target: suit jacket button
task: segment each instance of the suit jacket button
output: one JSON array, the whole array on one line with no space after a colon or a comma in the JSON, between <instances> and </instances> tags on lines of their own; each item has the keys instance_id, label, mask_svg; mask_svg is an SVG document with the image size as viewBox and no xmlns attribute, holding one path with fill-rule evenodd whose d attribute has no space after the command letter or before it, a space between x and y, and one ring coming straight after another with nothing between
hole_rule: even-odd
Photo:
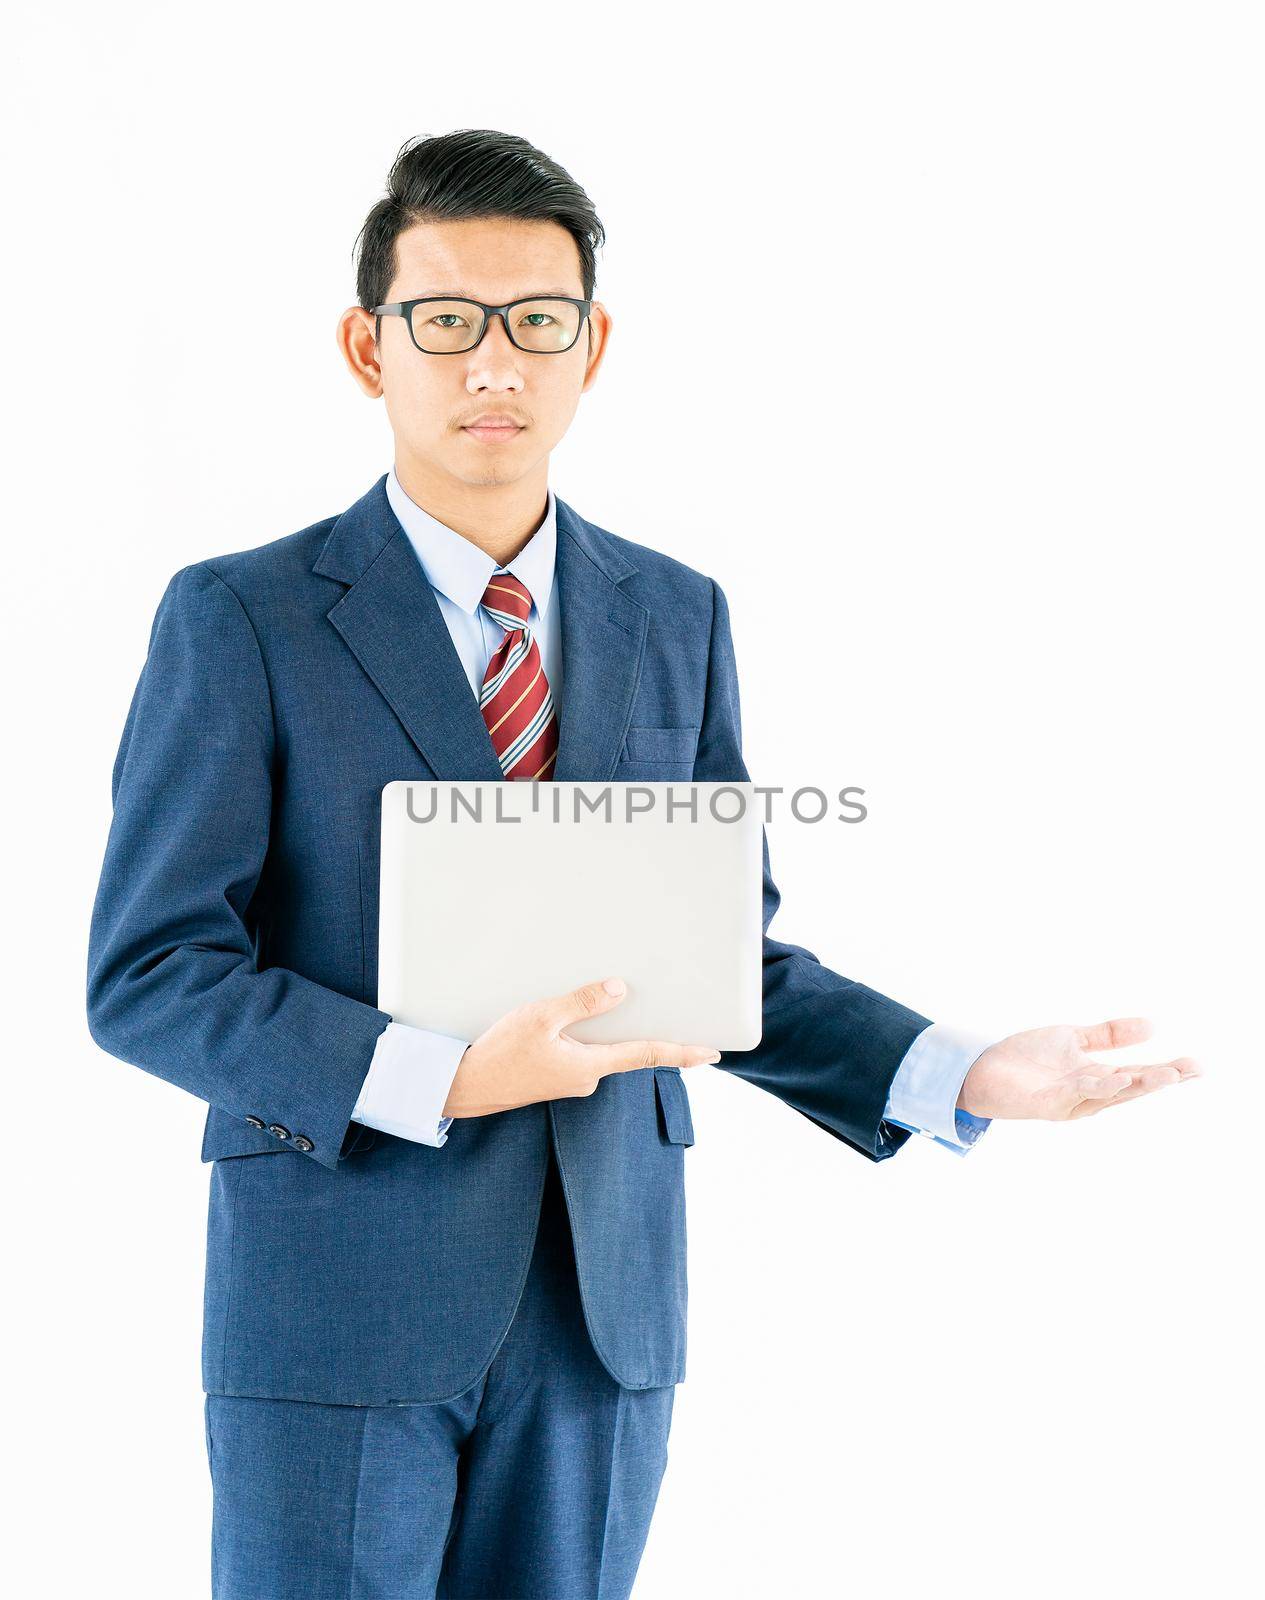
<instances>
[{"instance_id":1,"label":"suit jacket button","mask_svg":"<svg viewBox=\"0 0 1265 1600\"><path fill-rule=\"evenodd\" d=\"M305 1153L310 1152L314 1149L313 1142L306 1137L300 1134L294 1137L294 1144L297 1149Z\"/></svg>"},{"instance_id":2,"label":"suit jacket button","mask_svg":"<svg viewBox=\"0 0 1265 1600\"><path fill-rule=\"evenodd\" d=\"M291 1137L290 1132L284 1125L276 1124L270 1124L267 1129L273 1134L280 1139L288 1139Z\"/></svg>"},{"instance_id":3,"label":"suit jacket button","mask_svg":"<svg viewBox=\"0 0 1265 1600\"><path fill-rule=\"evenodd\" d=\"M263 1130L267 1127L265 1123L262 1119L252 1115L247 1115L244 1120L250 1125L258 1129Z\"/></svg>"}]
</instances>

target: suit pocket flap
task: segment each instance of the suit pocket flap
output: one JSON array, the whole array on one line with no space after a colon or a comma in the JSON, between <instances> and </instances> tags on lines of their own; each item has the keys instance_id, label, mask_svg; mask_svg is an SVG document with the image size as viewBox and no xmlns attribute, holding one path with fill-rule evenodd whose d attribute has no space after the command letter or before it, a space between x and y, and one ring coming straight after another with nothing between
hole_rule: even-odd
<instances>
[{"instance_id":1,"label":"suit pocket flap","mask_svg":"<svg viewBox=\"0 0 1265 1600\"><path fill-rule=\"evenodd\" d=\"M688 1092L678 1069L654 1068L658 1102L662 1118L662 1130L669 1142L689 1146L695 1142Z\"/></svg>"},{"instance_id":2,"label":"suit pocket flap","mask_svg":"<svg viewBox=\"0 0 1265 1600\"><path fill-rule=\"evenodd\" d=\"M700 729L692 727L629 727L625 733L622 759L638 762L680 764L693 763Z\"/></svg>"}]
</instances>

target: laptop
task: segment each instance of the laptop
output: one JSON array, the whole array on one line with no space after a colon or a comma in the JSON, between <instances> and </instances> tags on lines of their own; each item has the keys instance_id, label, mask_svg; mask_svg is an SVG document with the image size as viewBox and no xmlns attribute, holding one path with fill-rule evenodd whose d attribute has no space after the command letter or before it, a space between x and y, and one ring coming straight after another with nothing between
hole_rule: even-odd
<instances>
[{"instance_id":1,"label":"laptop","mask_svg":"<svg viewBox=\"0 0 1265 1600\"><path fill-rule=\"evenodd\" d=\"M378 1006L397 1021L472 1040L505 1013L530 1000L561 994L613 974L626 979L627 994L611 1011L567 1024L567 1035L583 1042L604 1043L645 1038L747 1051L760 1042L762 1027L763 831L752 783L409 781L389 782L382 791Z\"/></svg>"}]
</instances>

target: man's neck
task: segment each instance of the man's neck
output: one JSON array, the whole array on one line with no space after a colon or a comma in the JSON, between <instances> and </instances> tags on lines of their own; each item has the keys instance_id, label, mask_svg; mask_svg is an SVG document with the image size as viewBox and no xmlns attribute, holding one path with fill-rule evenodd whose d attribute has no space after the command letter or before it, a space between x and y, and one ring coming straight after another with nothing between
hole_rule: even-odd
<instances>
[{"instance_id":1,"label":"man's neck","mask_svg":"<svg viewBox=\"0 0 1265 1600\"><path fill-rule=\"evenodd\" d=\"M505 566L523 549L543 522L549 505L546 473L509 483L471 486L448 479L440 481L396 459L395 474L407 496L430 515L492 557L498 565Z\"/></svg>"}]
</instances>

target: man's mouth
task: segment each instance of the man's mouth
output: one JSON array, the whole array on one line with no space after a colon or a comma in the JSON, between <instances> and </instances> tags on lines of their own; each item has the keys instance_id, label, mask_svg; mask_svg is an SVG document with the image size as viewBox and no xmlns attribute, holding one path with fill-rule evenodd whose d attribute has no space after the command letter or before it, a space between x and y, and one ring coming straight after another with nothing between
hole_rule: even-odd
<instances>
[{"instance_id":1,"label":"man's mouth","mask_svg":"<svg viewBox=\"0 0 1265 1600\"><path fill-rule=\"evenodd\" d=\"M463 431L475 438L488 442L498 442L514 437L522 430L522 425L515 422L512 418L490 415L463 427Z\"/></svg>"}]
</instances>

